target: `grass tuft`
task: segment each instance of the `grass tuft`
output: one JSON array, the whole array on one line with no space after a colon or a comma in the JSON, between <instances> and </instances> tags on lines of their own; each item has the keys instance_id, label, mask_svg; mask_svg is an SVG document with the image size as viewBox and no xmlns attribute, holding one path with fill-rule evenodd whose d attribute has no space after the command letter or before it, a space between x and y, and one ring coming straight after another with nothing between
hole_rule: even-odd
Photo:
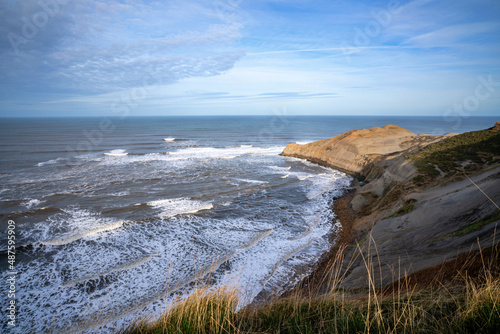
<instances>
[{"instance_id":1,"label":"grass tuft","mask_svg":"<svg viewBox=\"0 0 500 334\"><path fill-rule=\"evenodd\" d=\"M362 256L366 267L369 286L368 291L354 292L333 290L325 294L305 297L299 293L270 301L266 305L252 306L236 312L237 292L225 289L213 291L206 288L201 288L188 298L177 303L158 320L150 322L145 319L136 322L121 332L122 334L169 333L287 333L293 334L314 333L470 333L500 333L500 248L499 243L486 251L478 251L463 261L469 264L456 272L456 278L430 287L420 288L406 276L387 287L379 286L375 279L372 258L369 254ZM476 276L468 276L470 264L468 259L482 264ZM329 273L329 277L339 277L334 273Z\"/></svg>"},{"instance_id":2,"label":"grass tuft","mask_svg":"<svg viewBox=\"0 0 500 334\"><path fill-rule=\"evenodd\" d=\"M440 239L446 239L446 238L459 236L461 237L466 235L480 230L485 226L496 221L500 220L500 210L498 210L490 216L486 218L476 221L463 227L457 231L446 236Z\"/></svg>"},{"instance_id":3,"label":"grass tuft","mask_svg":"<svg viewBox=\"0 0 500 334\"><path fill-rule=\"evenodd\" d=\"M156 333L189 334L204 334L213 333L217 334L230 333L238 333L237 329L234 325L234 321L236 317L235 309L237 301L237 291L230 291L226 289L221 289L214 291L202 286L186 299L178 302L158 319L152 322L147 321L150 319L140 319L121 332L131 334Z\"/></svg>"},{"instance_id":4,"label":"grass tuft","mask_svg":"<svg viewBox=\"0 0 500 334\"><path fill-rule=\"evenodd\" d=\"M406 201L404 205L393 214L385 218L399 217L409 213L415 209L415 200L408 200L410 201Z\"/></svg>"},{"instance_id":5,"label":"grass tuft","mask_svg":"<svg viewBox=\"0 0 500 334\"><path fill-rule=\"evenodd\" d=\"M483 130L464 133L446 139L440 142L429 145L417 152L406 156L408 158L413 160L418 173L413 180L416 185L425 185L444 174L445 177L450 177L463 171L468 172L477 171L485 166L495 164L500 162L500 132L491 130Z\"/></svg>"}]
</instances>

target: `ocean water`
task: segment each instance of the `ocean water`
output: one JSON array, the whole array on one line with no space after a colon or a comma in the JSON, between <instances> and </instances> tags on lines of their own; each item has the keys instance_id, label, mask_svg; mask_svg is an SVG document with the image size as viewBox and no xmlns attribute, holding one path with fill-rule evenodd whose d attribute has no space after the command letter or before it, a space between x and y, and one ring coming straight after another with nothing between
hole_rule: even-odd
<instances>
[{"instance_id":1,"label":"ocean water","mask_svg":"<svg viewBox=\"0 0 500 334\"><path fill-rule=\"evenodd\" d=\"M275 115L263 117L155 117L134 118L0 119L0 192L2 283L9 277L7 265L7 223L9 219L16 221L16 301L18 309L17 326L11 332L74 332L93 326L102 326L104 332L121 327L142 314L158 315L176 298L189 295L200 281L207 281L213 286L231 285L240 291L240 307L249 303L261 294L280 291L292 285L309 272L314 262L330 247L328 236L334 230L335 216L331 209L333 199L341 195L350 184L350 177L338 171L279 154L289 142L304 143L326 138L354 129L396 124L418 133L463 132L491 127L497 119L475 117L453 122L442 118L398 117L316 117ZM7 284L1 284L2 299L7 296Z\"/></svg>"}]
</instances>

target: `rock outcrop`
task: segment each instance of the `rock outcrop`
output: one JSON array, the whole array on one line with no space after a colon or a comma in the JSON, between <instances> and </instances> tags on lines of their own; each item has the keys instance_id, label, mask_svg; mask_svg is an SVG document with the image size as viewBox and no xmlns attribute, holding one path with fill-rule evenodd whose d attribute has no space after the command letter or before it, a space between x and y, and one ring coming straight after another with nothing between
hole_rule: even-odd
<instances>
[{"instance_id":1,"label":"rock outcrop","mask_svg":"<svg viewBox=\"0 0 500 334\"><path fill-rule=\"evenodd\" d=\"M404 203L411 203L412 207L408 213L391 215L394 210L391 206L381 209L377 209L362 217L358 217L354 226L359 239L358 246L349 248L347 252L345 268L349 268L340 286L349 289L357 289L366 287L368 283L365 264L359 256L360 252L364 257L373 256L373 278L378 284L387 285L407 274L411 274L420 270L433 267L448 260L452 260L462 253L472 250L489 247L498 241L497 229L500 221L496 219L487 220L498 211L493 202L500 202L500 166L473 176L469 179L465 179L419 192L401 192L401 200L394 200L396 208ZM469 227L482 221L484 225L475 229ZM491 197L491 202L482 192ZM462 232L469 228L469 233Z\"/></svg>"},{"instance_id":2,"label":"rock outcrop","mask_svg":"<svg viewBox=\"0 0 500 334\"><path fill-rule=\"evenodd\" d=\"M497 132L500 131L500 122L496 122L495 126L492 128L492 130Z\"/></svg>"},{"instance_id":3,"label":"rock outcrop","mask_svg":"<svg viewBox=\"0 0 500 334\"><path fill-rule=\"evenodd\" d=\"M417 135L410 131L395 125L387 125L383 127L375 127L368 129L353 130L331 138L303 145L294 143L287 145L281 155L306 159L313 162L340 170L351 174L364 175L372 163L380 159L381 157L404 151L416 149L437 141L441 140L444 136L421 135Z\"/></svg>"},{"instance_id":4,"label":"rock outcrop","mask_svg":"<svg viewBox=\"0 0 500 334\"><path fill-rule=\"evenodd\" d=\"M369 259L372 264L372 278L384 286L398 279L400 274L405 275L438 265L446 260L450 260L471 249L490 247L500 239L496 234L500 216L498 206L500 202L500 159L497 154L500 144L500 121L488 130L465 133L453 138L456 134L449 134L442 136L418 135L395 125L350 131L332 138L304 145L289 144L281 155L302 158L362 177L353 181L354 192L344 198L347 210L351 212L348 233L353 239L346 243L345 259L342 269L343 280L339 286L348 289L362 289L367 287L368 281L365 259ZM436 167L437 174L430 183L416 182L428 167ZM422 152L438 152L434 159L415 164ZM445 160L450 166L462 166L462 170L452 169L445 173L435 165ZM425 147L434 143L438 143L431 147Z\"/></svg>"}]
</instances>

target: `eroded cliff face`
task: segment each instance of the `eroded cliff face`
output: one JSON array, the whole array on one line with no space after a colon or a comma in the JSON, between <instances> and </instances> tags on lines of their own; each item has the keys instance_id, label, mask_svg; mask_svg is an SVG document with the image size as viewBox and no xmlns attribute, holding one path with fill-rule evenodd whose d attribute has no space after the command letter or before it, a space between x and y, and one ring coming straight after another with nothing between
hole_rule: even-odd
<instances>
[{"instance_id":1,"label":"eroded cliff face","mask_svg":"<svg viewBox=\"0 0 500 334\"><path fill-rule=\"evenodd\" d=\"M352 174L359 175L365 175L374 162L382 158L396 153L420 148L434 142L441 140L444 136L417 135L410 131L395 125L387 125L383 127L375 127L368 129L353 130L331 138L303 145L293 143L288 145L282 153L282 155L306 159L327 166Z\"/></svg>"},{"instance_id":2,"label":"eroded cliff face","mask_svg":"<svg viewBox=\"0 0 500 334\"><path fill-rule=\"evenodd\" d=\"M368 129L353 130L326 140L322 140L304 145L289 143L281 155L301 158L340 170L364 179L361 185L354 179L354 187L358 189L350 204L355 212L361 212L393 204L383 200L389 192L394 192L395 197L399 188L415 176L416 170L412 161L404 159L404 154L418 150L432 143L438 142L452 135L417 135L410 131L395 125L387 125L383 127L375 127Z\"/></svg>"},{"instance_id":3,"label":"eroded cliff face","mask_svg":"<svg viewBox=\"0 0 500 334\"><path fill-rule=\"evenodd\" d=\"M493 159L489 162L478 163L477 169L465 176L465 170L459 175L449 176L438 169L441 175L436 177L436 181L423 186L414 182L416 175L420 175L411 156L422 153L428 144L439 143L427 149L434 150L437 145L451 151L466 144L473 148L477 139L489 131L500 132L500 122L490 129L462 135L445 140L457 134L449 134L442 136L418 135L394 125L350 131L332 138L304 145L288 144L282 155L302 158L350 173L359 177L354 179L353 185L354 191L346 200L346 209L353 214L348 225L352 236L344 253L345 259L342 268L344 279L339 286L349 289L363 289L368 283L366 269L363 259L373 257L373 277L384 285L389 284L399 278L395 272L408 274L437 265L446 260L450 260L467 250L488 247L497 242L498 210L495 203L500 202L500 166L495 151L499 144L488 135L488 145L493 145ZM483 224L481 228L467 233L461 231L475 223ZM462 160L452 161L455 165L464 166ZM469 150L471 155L484 153ZM344 223L340 221L344 230Z\"/></svg>"}]
</instances>

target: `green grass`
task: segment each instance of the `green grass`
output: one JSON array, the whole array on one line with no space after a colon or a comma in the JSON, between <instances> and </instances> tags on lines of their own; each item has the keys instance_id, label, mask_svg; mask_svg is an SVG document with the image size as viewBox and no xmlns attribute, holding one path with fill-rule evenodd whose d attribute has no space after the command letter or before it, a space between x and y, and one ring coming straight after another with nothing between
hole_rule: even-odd
<instances>
[{"instance_id":1,"label":"green grass","mask_svg":"<svg viewBox=\"0 0 500 334\"><path fill-rule=\"evenodd\" d=\"M498 278L482 284L471 282L461 293L451 292L446 289L414 291L386 296L374 295L356 300L347 300L337 295L307 299L291 298L277 301L261 308L244 310L240 312L234 312L234 294L207 294L201 299L195 297L181 303L165 316L153 323L138 322L121 333L126 334L155 333L190 333L194 334L209 333L277 333L284 334L327 333L500 333L500 282Z\"/></svg>"},{"instance_id":2,"label":"green grass","mask_svg":"<svg viewBox=\"0 0 500 334\"><path fill-rule=\"evenodd\" d=\"M128 328L122 331L122 333L134 334L145 333L161 333L178 334L191 333L204 334L213 333L217 334L238 332L234 325L238 315L235 311L237 292L224 289L212 291L202 286L189 297L168 310L158 319L150 321L152 319L139 319Z\"/></svg>"},{"instance_id":3,"label":"green grass","mask_svg":"<svg viewBox=\"0 0 500 334\"><path fill-rule=\"evenodd\" d=\"M447 177L463 171L467 172L475 171L485 166L500 162L500 132L488 130L483 130L464 133L446 139L436 144L431 144L418 152L405 156L413 161L418 171L418 175L412 180L418 185L422 185L431 181L440 176L442 171Z\"/></svg>"},{"instance_id":4,"label":"green grass","mask_svg":"<svg viewBox=\"0 0 500 334\"><path fill-rule=\"evenodd\" d=\"M399 209L393 214L385 218L399 217L404 215L407 214L415 209L415 201L413 200L409 200L411 201L408 201Z\"/></svg>"},{"instance_id":5,"label":"green grass","mask_svg":"<svg viewBox=\"0 0 500 334\"><path fill-rule=\"evenodd\" d=\"M468 234L479 230L483 228L482 227L487 225L498 220L500 220L500 210L497 210L496 212L489 217L481 220L476 221L458 230L458 231L448 235L444 238L459 236L464 236Z\"/></svg>"},{"instance_id":6,"label":"green grass","mask_svg":"<svg viewBox=\"0 0 500 334\"><path fill-rule=\"evenodd\" d=\"M354 294L333 290L329 293L312 297L301 297L299 293L285 298L279 298L262 306L253 306L236 312L237 292L222 289L214 291L206 288L201 288L188 298L177 303L157 320L141 319L119 333L121 334L170 333L180 334L229 333L259 333L294 334L319 333L382 333L500 333L500 277L498 269L500 248L499 244L490 251L495 255L486 262L480 252L478 257L482 263L481 276L472 278L462 274L460 282L454 281L453 285L440 284L438 288L427 287L417 290L405 278L398 283L399 288L383 291L376 287L370 262L366 262L369 289ZM368 257L363 261L369 261Z\"/></svg>"}]
</instances>

